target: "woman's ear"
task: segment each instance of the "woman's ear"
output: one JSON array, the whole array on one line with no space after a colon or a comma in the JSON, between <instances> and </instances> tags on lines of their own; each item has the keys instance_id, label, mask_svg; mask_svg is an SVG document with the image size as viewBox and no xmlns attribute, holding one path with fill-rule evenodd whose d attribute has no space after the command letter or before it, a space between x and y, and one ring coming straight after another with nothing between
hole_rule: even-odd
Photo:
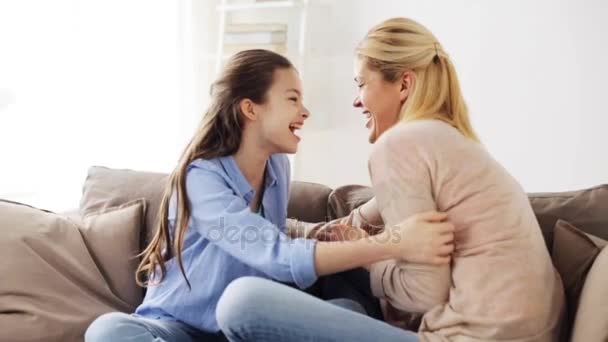
<instances>
[{"instance_id":1,"label":"woman's ear","mask_svg":"<svg viewBox=\"0 0 608 342\"><path fill-rule=\"evenodd\" d=\"M255 112L255 103L249 99L245 98L240 101L239 105L241 112L245 117L245 118L251 120L251 121L255 121L257 120L257 116Z\"/></svg>"},{"instance_id":2,"label":"woman's ear","mask_svg":"<svg viewBox=\"0 0 608 342\"><path fill-rule=\"evenodd\" d=\"M415 80L415 74L411 71L405 71L401 77L400 82L401 82L400 95L400 99L401 103L404 103L411 94Z\"/></svg>"}]
</instances>

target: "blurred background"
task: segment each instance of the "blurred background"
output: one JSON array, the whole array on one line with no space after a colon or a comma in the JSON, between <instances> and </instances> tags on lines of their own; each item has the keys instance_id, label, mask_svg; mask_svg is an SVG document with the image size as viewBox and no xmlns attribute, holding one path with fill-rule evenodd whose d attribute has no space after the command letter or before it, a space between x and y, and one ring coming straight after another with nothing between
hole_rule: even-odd
<instances>
[{"instance_id":1,"label":"blurred background","mask_svg":"<svg viewBox=\"0 0 608 342\"><path fill-rule=\"evenodd\" d=\"M608 2L601 0L292 0L52 0L0 0L0 197L59 211L77 207L87 168L92 165L170 173L200 119L209 100L209 87L226 57L239 50L254 47L272 49L288 56L299 67L305 89L304 100L313 114L304 127L299 151L292 159L294 179L322 183L332 187L347 184L368 184L367 158L370 148L362 114L351 106L356 92L352 65L354 48L370 27L389 17L402 16L413 18L433 31L454 61L471 113L473 123L487 149L520 181L526 191L561 191L608 183L608 117L606 108L608 41Z\"/></svg>"}]
</instances>

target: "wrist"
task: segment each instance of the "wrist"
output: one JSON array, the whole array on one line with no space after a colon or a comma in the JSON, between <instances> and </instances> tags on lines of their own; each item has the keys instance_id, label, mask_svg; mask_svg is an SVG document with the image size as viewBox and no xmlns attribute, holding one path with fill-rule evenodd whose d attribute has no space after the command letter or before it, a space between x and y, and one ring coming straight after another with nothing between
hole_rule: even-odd
<instances>
[{"instance_id":1,"label":"wrist","mask_svg":"<svg viewBox=\"0 0 608 342\"><path fill-rule=\"evenodd\" d=\"M392 259L399 258L402 254L399 249L399 246L392 241L391 240L391 235L386 230L378 234L361 239L360 241L364 241L364 242L374 247L375 253L373 253L379 257L373 262L375 262L387 259Z\"/></svg>"}]
</instances>

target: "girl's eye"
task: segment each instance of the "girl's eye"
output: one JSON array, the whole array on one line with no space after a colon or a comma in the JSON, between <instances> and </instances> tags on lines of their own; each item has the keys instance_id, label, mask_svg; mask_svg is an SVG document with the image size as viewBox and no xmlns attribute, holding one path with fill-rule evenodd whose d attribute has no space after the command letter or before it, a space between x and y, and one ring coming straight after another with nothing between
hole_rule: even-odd
<instances>
[{"instance_id":1,"label":"girl's eye","mask_svg":"<svg viewBox=\"0 0 608 342\"><path fill-rule=\"evenodd\" d=\"M292 97L288 99L291 101L296 102L298 101L298 98L294 97Z\"/></svg>"},{"instance_id":2,"label":"girl's eye","mask_svg":"<svg viewBox=\"0 0 608 342\"><path fill-rule=\"evenodd\" d=\"M364 84L362 83L357 85L358 88L362 88Z\"/></svg>"}]
</instances>

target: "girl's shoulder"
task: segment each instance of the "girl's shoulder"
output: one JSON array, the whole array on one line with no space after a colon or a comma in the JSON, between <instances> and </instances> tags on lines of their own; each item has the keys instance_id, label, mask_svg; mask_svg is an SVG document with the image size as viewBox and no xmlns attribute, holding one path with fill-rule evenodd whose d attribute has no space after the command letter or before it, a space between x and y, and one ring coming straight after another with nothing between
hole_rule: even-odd
<instances>
[{"instance_id":1,"label":"girl's shoulder","mask_svg":"<svg viewBox=\"0 0 608 342\"><path fill-rule=\"evenodd\" d=\"M221 157L217 157L219 158L207 159L200 158L194 160L189 163L186 171L189 172L195 169L201 170L205 170L217 172L221 172L223 168L222 169L222 164Z\"/></svg>"}]
</instances>

